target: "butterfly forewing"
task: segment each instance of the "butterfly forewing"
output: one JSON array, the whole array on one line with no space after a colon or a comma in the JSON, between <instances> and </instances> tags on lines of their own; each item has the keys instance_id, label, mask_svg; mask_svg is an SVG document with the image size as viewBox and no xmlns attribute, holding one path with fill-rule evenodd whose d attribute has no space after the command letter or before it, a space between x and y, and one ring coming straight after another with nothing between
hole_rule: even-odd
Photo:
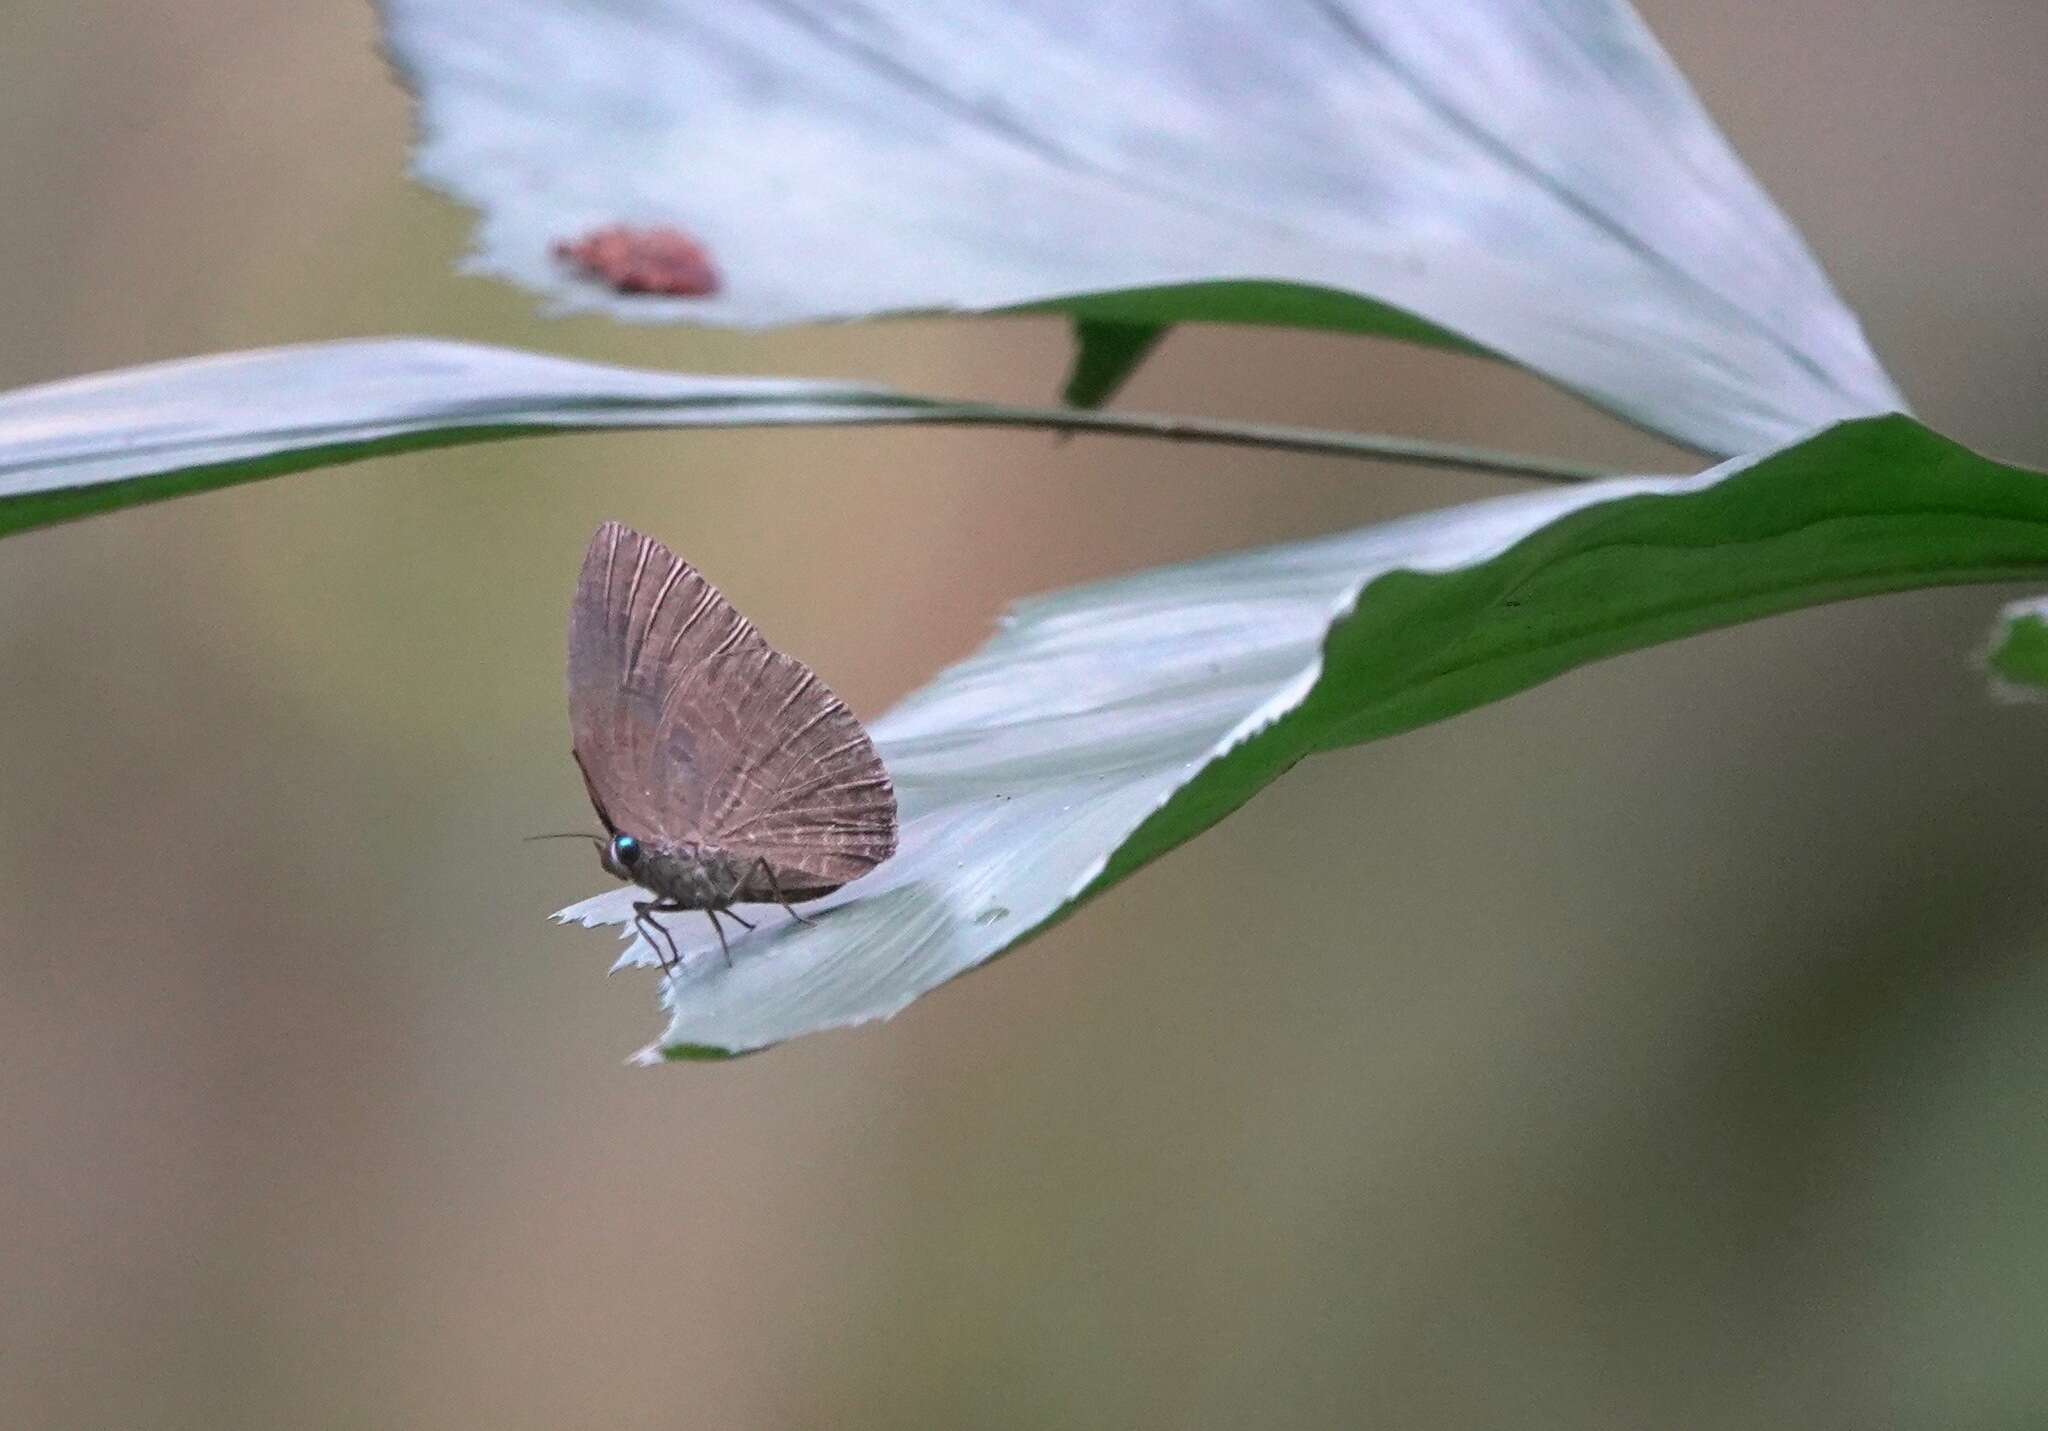
<instances>
[{"instance_id":1,"label":"butterfly forewing","mask_svg":"<svg viewBox=\"0 0 2048 1431\"><path fill-rule=\"evenodd\" d=\"M689 673L710 650L750 641L765 649L765 642L712 586L662 545L612 522L597 531L586 553L571 616L568 679L573 744L601 816L613 827L647 838L675 840L698 837L700 783L688 780L673 784L662 781L661 735L668 710L690 687Z\"/></svg>"},{"instance_id":2,"label":"butterfly forewing","mask_svg":"<svg viewBox=\"0 0 2048 1431\"><path fill-rule=\"evenodd\" d=\"M660 543L609 522L592 538L571 617L568 681L573 740L592 798L607 827L666 842L705 842L747 859L763 859L785 891L833 889L885 860L895 849L896 806L889 780L874 747L849 709L800 662L776 651L706 580Z\"/></svg>"}]
</instances>

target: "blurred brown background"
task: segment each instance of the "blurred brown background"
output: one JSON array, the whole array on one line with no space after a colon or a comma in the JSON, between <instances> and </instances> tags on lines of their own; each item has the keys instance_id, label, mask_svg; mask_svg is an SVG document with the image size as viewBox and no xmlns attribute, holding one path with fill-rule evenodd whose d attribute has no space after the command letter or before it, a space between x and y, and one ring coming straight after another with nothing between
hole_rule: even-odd
<instances>
[{"instance_id":1,"label":"blurred brown background","mask_svg":"<svg viewBox=\"0 0 2048 1431\"><path fill-rule=\"evenodd\" d=\"M541 918L601 881L585 851L515 840L585 818L562 713L560 640L573 569L593 523L615 515L667 536L870 715L978 642L1007 599L1074 580L1498 492L1500 482L1265 456L999 434L871 431L560 439L388 460L130 512L0 545L0 1424L9 1427L2018 1427L2048 1420L2048 714L1989 704L1967 662L2004 590L1916 595L1804 614L1614 661L1432 730L1319 760L1033 946L880 1026L803 1041L729 1066L621 1067L659 1025L647 977L604 978L612 942ZM1065 360L1058 326L1017 321L814 330L764 339L538 320L520 293L453 275L468 219L404 179L407 116L363 8L158 0L6 0L0 33L0 386L219 348L415 330L686 369L866 376L923 390L1046 399ZM1646 16L1822 258L1927 419L1989 452L2048 465L2047 12L2034 0L1915 7L1655 1ZM1366 342L1215 330L1177 334L1131 388L1129 405L1412 432L1663 469L1676 457L1513 371Z\"/></svg>"}]
</instances>

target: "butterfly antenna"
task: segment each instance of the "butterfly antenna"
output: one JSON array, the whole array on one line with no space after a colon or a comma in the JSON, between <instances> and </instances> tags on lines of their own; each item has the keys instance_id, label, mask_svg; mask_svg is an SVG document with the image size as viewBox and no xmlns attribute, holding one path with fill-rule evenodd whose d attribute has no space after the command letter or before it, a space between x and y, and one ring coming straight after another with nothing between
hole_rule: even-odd
<instances>
[{"instance_id":1,"label":"butterfly antenna","mask_svg":"<svg viewBox=\"0 0 2048 1431\"><path fill-rule=\"evenodd\" d=\"M530 835L523 838L524 843L543 840L572 838L589 840L600 847L605 843L603 837L585 832L565 832Z\"/></svg>"}]
</instances>

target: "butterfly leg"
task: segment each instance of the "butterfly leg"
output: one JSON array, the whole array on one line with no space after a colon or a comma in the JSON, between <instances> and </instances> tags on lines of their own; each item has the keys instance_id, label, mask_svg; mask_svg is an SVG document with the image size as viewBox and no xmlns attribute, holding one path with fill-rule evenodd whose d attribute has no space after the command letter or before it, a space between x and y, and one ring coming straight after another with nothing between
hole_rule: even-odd
<instances>
[{"instance_id":1,"label":"butterfly leg","mask_svg":"<svg viewBox=\"0 0 2048 1431\"><path fill-rule=\"evenodd\" d=\"M723 927L719 920L717 911L708 908L704 910L718 937L721 950L728 968L732 967L732 961L729 947Z\"/></svg>"},{"instance_id":2,"label":"butterfly leg","mask_svg":"<svg viewBox=\"0 0 2048 1431\"><path fill-rule=\"evenodd\" d=\"M724 897L724 903L718 906L718 911L750 931L757 927L753 922L737 914L730 906L746 883L746 878L743 876L735 881Z\"/></svg>"},{"instance_id":3,"label":"butterfly leg","mask_svg":"<svg viewBox=\"0 0 2048 1431\"><path fill-rule=\"evenodd\" d=\"M757 859L756 866L766 877L777 902L781 905L794 921L807 925L812 925L816 922L796 911L784 895L773 871L765 859Z\"/></svg>"},{"instance_id":4,"label":"butterfly leg","mask_svg":"<svg viewBox=\"0 0 2048 1431\"><path fill-rule=\"evenodd\" d=\"M679 912L680 907L660 900L638 901L633 906L635 913L633 924L661 960L663 970L672 976L682 963L672 934L658 921L653 918L654 912ZM663 953L662 944L666 944L666 954ZM661 943L656 943L657 935Z\"/></svg>"}]
</instances>

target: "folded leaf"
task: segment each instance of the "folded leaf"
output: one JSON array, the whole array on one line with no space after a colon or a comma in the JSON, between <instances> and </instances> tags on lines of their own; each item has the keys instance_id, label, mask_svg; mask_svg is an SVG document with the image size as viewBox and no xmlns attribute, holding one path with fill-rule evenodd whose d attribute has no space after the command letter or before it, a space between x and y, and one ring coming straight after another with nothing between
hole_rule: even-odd
<instances>
[{"instance_id":1,"label":"folded leaf","mask_svg":"<svg viewBox=\"0 0 2048 1431\"><path fill-rule=\"evenodd\" d=\"M637 0L632 6L572 0L382 0L390 49L419 98L418 174L482 211L475 266L579 308L636 319L750 326L903 312L1050 309L1108 322L1154 326L1196 320L1283 322L1470 345L1520 363L1653 430L1714 453L1757 451L1832 420L1904 406L1804 245L1740 163L1637 16L1620 0L1537 5L1524 0L1225 0L1110 6L1070 0ZM688 254L686 281L663 283L661 254Z\"/></svg>"},{"instance_id":2,"label":"folded leaf","mask_svg":"<svg viewBox=\"0 0 2048 1431\"><path fill-rule=\"evenodd\" d=\"M875 722L872 731L897 784L904 820L900 853L797 925L770 911L725 966L696 916L671 916L671 927L694 951L689 973L664 989L671 1024L649 1057L742 1052L815 1030L881 1018L1005 950L1223 816L1304 756L1438 721L1603 656L1773 613L1882 591L2048 575L2048 475L1988 461L1897 416L1844 423L1759 459L1735 461L1694 477L1619 479L1438 511L1336 536L1149 572L1024 603L985 647ZM559 914L585 924L622 923L632 893L621 887ZM1340 848L1329 853L1331 881L1356 880ZM621 963L654 961L637 941Z\"/></svg>"},{"instance_id":3,"label":"folded leaf","mask_svg":"<svg viewBox=\"0 0 2048 1431\"><path fill-rule=\"evenodd\" d=\"M1568 483L1590 475L1570 464L1403 439L1181 419L957 402L843 383L676 374L586 363L516 350L417 338L346 341L216 355L93 375L0 394L0 535L126 506L391 452L569 430L660 427L927 424L1011 426L1213 441L1482 470Z\"/></svg>"}]
</instances>

